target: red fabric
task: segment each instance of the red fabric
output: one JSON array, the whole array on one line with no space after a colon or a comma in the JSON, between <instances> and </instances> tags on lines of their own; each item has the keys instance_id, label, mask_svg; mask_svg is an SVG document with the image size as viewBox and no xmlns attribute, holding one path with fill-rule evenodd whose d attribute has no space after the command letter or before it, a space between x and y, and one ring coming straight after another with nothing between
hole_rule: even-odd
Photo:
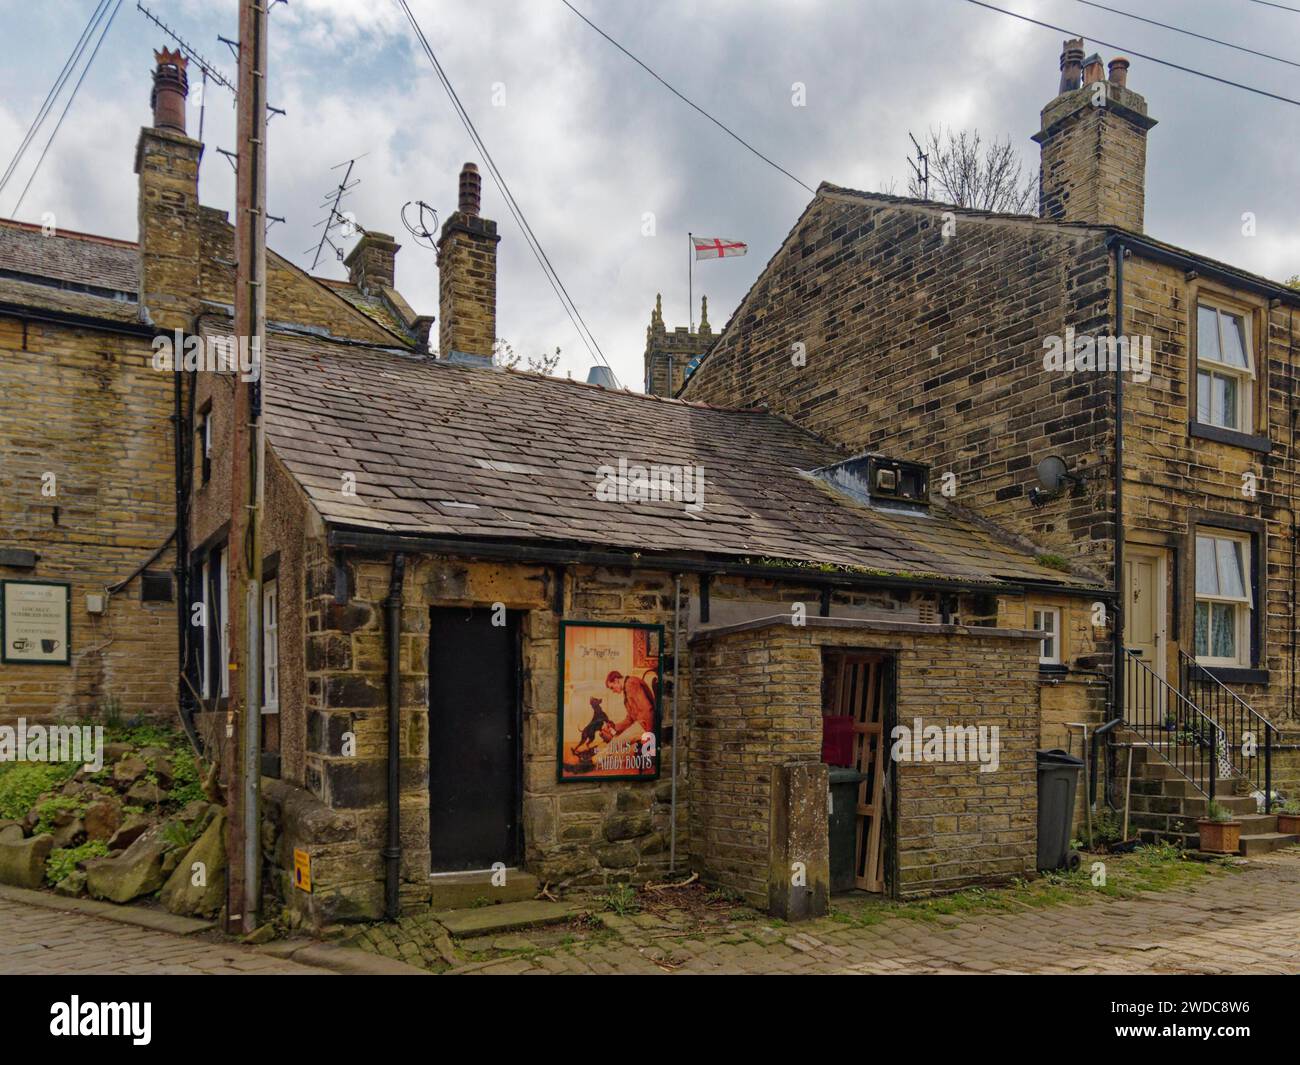
<instances>
[{"instance_id":1,"label":"red fabric","mask_svg":"<svg viewBox=\"0 0 1300 1065\"><path fill-rule=\"evenodd\" d=\"M851 767L853 754L853 718L848 715L823 715L822 763L840 767Z\"/></svg>"}]
</instances>

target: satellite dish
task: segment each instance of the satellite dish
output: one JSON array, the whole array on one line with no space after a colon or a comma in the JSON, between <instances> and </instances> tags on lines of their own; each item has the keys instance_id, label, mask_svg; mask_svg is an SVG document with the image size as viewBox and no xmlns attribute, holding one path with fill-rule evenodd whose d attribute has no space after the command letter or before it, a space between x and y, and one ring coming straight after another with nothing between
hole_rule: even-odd
<instances>
[{"instance_id":1,"label":"satellite dish","mask_svg":"<svg viewBox=\"0 0 1300 1065\"><path fill-rule=\"evenodd\" d=\"M1037 463L1036 472L1038 479L1045 489L1050 492L1058 492L1065 482L1075 480L1069 473L1065 462L1057 456L1048 456Z\"/></svg>"}]
</instances>

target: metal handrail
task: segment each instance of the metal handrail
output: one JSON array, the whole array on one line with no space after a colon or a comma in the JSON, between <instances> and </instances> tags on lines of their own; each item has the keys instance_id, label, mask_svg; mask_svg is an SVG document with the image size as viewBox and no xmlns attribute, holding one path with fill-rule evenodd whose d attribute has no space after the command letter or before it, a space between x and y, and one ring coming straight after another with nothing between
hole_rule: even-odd
<instances>
[{"instance_id":1,"label":"metal handrail","mask_svg":"<svg viewBox=\"0 0 1300 1065\"><path fill-rule=\"evenodd\" d=\"M1278 730L1269 721L1218 679L1211 670L1201 664L1185 651L1179 649L1180 686L1185 695L1211 717L1225 734L1224 761L1234 774L1244 779L1255 790L1262 790L1265 798L1265 813L1271 812L1272 798L1271 757L1274 737ZM1245 753L1245 734L1251 725L1263 733L1263 760Z\"/></svg>"},{"instance_id":2,"label":"metal handrail","mask_svg":"<svg viewBox=\"0 0 1300 1065\"><path fill-rule=\"evenodd\" d=\"M1224 737L1219 725L1186 696L1153 671L1131 649L1126 649L1124 677L1125 689L1124 716L1126 725L1136 732L1176 770L1212 801L1216 798L1219 756L1223 750ZM1161 751L1158 736L1176 740ZM1190 742L1181 742L1181 738L1191 736Z\"/></svg>"}]
</instances>

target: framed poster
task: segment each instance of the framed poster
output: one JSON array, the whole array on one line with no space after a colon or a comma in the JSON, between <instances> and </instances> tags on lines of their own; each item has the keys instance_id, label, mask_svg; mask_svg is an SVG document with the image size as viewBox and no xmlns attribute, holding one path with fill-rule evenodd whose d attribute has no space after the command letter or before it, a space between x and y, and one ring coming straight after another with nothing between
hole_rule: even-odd
<instances>
[{"instance_id":1,"label":"framed poster","mask_svg":"<svg viewBox=\"0 0 1300 1065\"><path fill-rule=\"evenodd\" d=\"M659 701L662 689L663 625L617 622L562 622L560 632L560 666L557 775L560 783L588 780L653 780L659 778Z\"/></svg>"},{"instance_id":2,"label":"framed poster","mask_svg":"<svg viewBox=\"0 0 1300 1065\"><path fill-rule=\"evenodd\" d=\"M0 581L0 662L13 663L65 665L70 664L70 614L71 586L67 583L17 579Z\"/></svg>"}]
</instances>

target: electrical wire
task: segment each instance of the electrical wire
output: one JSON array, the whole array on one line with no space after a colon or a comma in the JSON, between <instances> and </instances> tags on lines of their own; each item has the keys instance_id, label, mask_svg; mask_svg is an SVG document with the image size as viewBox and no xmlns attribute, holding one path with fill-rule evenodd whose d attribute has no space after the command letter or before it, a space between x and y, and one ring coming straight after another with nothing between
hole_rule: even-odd
<instances>
[{"instance_id":1,"label":"electrical wire","mask_svg":"<svg viewBox=\"0 0 1300 1065\"><path fill-rule=\"evenodd\" d=\"M799 185L810 193L815 194L814 189L764 154L716 118L678 90L644 62L579 11L567 0L560 0L570 11L611 44L643 69L685 103L717 126L753 154Z\"/></svg>"},{"instance_id":2,"label":"electrical wire","mask_svg":"<svg viewBox=\"0 0 1300 1065\"><path fill-rule=\"evenodd\" d=\"M1294 13L1300 13L1300 8L1291 7L1286 5L1274 2L1271 0L1251 0L1251 2Z\"/></svg>"},{"instance_id":3,"label":"electrical wire","mask_svg":"<svg viewBox=\"0 0 1300 1065\"><path fill-rule=\"evenodd\" d=\"M99 0L65 63L14 154L0 179L0 194L4 190L40 126L48 115L54 102L80 58L95 26L100 22L112 0Z\"/></svg>"},{"instance_id":4,"label":"electrical wire","mask_svg":"<svg viewBox=\"0 0 1300 1065\"><path fill-rule=\"evenodd\" d=\"M67 115L85 78L92 66L102 44L124 0L117 1L72 91L56 125L14 207L12 214L16 215Z\"/></svg>"},{"instance_id":5,"label":"electrical wire","mask_svg":"<svg viewBox=\"0 0 1300 1065\"><path fill-rule=\"evenodd\" d=\"M1285 103L1300 107L1300 101L1227 79L1157 57L1085 34L998 7L980 0L965 0L965 2L1045 28L1074 37L1082 37L1096 44L1123 52L1151 62Z\"/></svg>"},{"instance_id":6,"label":"electrical wire","mask_svg":"<svg viewBox=\"0 0 1300 1065\"><path fill-rule=\"evenodd\" d=\"M1155 26L1259 57L1300 68L1300 62L1298 62L1243 46L1230 43L1214 37L1202 34L1128 12L1089 0L1077 0L1082 4Z\"/></svg>"},{"instance_id":7,"label":"electrical wire","mask_svg":"<svg viewBox=\"0 0 1300 1065\"><path fill-rule=\"evenodd\" d=\"M403 10L461 121L481 155L508 208L525 237L526 242L590 354L604 364L619 381L616 374L554 268L514 197L509 187L455 91L406 0L396 0Z\"/></svg>"}]
</instances>

